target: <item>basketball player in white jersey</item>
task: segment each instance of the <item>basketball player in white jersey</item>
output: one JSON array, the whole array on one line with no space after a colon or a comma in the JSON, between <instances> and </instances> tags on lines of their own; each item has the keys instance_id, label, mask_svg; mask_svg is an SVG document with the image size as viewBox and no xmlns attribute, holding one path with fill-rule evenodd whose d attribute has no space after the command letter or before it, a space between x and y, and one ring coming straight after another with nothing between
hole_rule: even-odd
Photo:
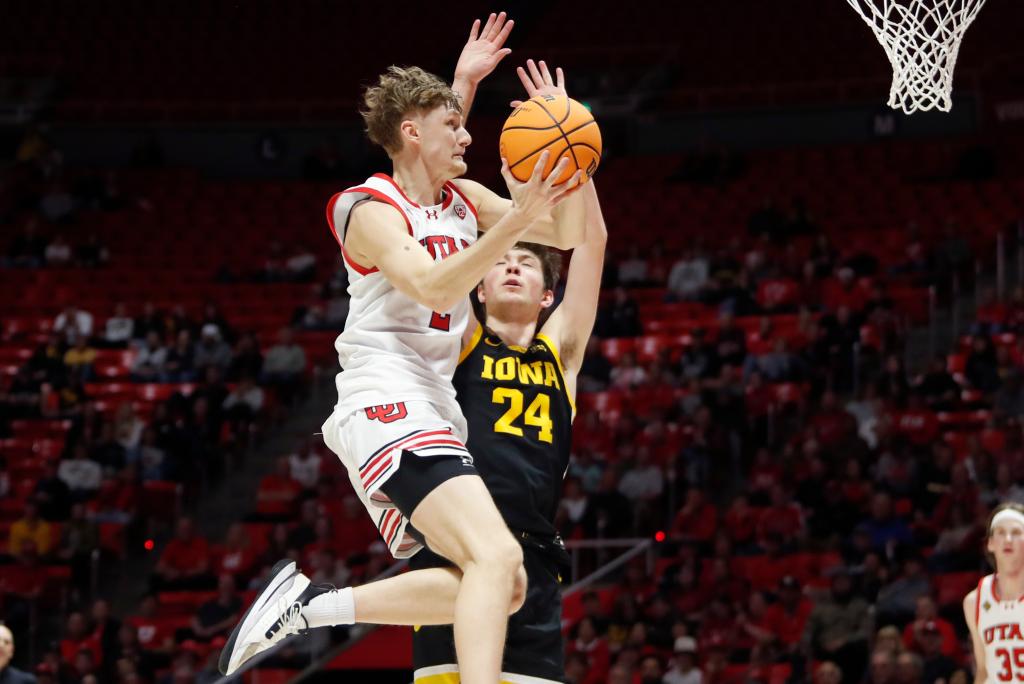
<instances>
[{"instance_id":1,"label":"basketball player in white jersey","mask_svg":"<svg viewBox=\"0 0 1024 684\"><path fill-rule=\"evenodd\" d=\"M996 572L981 578L977 588L966 596L963 603L965 618L970 630L976 666L975 684L1018 681L1024 680L1024 506L1005 502L996 508L990 520L987 549Z\"/></svg>"},{"instance_id":2,"label":"basketball player in white jersey","mask_svg":"<svg viewBox=\"0 0 1024 684\"><path fill-rule=\"evenodd\" d=\"M226 675L288 635L319 626L354 623L429 624L453 623L458 659L464 683L498 682L508 614L522 605L526 582L522 551L505 524L465 449L465 425L451 383L469 313L468 295L490 268L519 240L567 248L583 239L582 196L568 199L580 182L580 171L563 184L553 184L569 162L563 159L544 180L545 152L526 184L514 180L504 159L501 170L513 199L504 199L477 183L456 179L467 171L463 156L472 139L462 125L460 96L440 79L417 68L391 67L366 94L362 113L370 139L384 147L394 163L393 175L378 174L330 199L327 219L342 251L349 274L350 314L336 345L343 370L337 377L338 403L323 428L325 442L340 456L354 487L396 559L410 557L426 544L454 563L457 569L430 568L393 579L388 592L371 585L340 590L314 586L287 560L278 563L262 591L233 632L221 655L220 668ZM478 78L485 76L507 52L500 47L512 26L503 15L492 16L481 31L476 23L462 58L483 40ZM453 615L450 596L434 597L430 590L438 578L460 577ZM396 600L410 594L414 601Z\"/></svg>"}]
</instances>

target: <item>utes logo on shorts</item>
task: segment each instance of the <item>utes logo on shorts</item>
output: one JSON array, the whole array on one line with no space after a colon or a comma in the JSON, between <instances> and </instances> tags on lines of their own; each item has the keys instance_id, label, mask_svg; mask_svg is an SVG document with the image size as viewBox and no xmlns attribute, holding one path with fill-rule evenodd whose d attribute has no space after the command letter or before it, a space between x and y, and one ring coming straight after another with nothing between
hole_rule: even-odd
<instances>
[{"instance_id":1,"label":"utes logo on shorts","mask_svg":"<svg viewBox=\"0 0 1024 684\"><path fill-rule=\"evenodd\" d=\"M365 412L369 420L377 420L383 423L389 423L404 419L408 414L404 401L399 403L382 405L365 408Z\"/></svg>"},{"instance_id":2,"label":"utes logo on shorts","mask_svg":"<svg viewBox=\"0 0 1024 684\"><path fill-rule=\"evenodd\" d=\"M465 219L466 215L466 209L464 205L460 204L456 204L453 208L459 219Z\"/></svg>"}]
</instances>

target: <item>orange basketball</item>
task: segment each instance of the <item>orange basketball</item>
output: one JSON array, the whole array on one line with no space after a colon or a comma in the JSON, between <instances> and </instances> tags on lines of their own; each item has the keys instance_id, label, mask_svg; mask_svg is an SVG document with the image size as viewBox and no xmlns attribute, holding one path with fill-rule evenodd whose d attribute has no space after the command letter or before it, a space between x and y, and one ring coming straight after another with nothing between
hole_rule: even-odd
<instances>
[{"instance_id":1,"label":"orange basketball","mask_svg":"<svg viewBox=\"0 0 1024 684\"><path fill-rule=\"evenodd\" d=\"M507 160L512 174L517 179L524 182L529 179L542 152L549 149L550 155L542 175L547 176L562 157L569 157L570 163L557 182L561 183L569 179L578 168L583 171L581 182L586 182L596 171L601 159L602 143L600 130L591 113L580 103L564 96L545 95L532 98L514 110L504 124L499 143L501 156Z\"/></svg>"}]
</instances>

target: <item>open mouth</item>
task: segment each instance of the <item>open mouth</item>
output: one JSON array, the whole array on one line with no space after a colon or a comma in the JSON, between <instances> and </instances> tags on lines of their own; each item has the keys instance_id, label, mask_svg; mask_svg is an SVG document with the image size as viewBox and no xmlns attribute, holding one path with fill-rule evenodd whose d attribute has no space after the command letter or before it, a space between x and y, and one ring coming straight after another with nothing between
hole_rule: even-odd
<instances>
[{"instance_id":1,"label":"open mouth","mask_svg":"<svg viewBox=\"0 0 1024 684\"><path fill-rule=\"evenodd\" d=\"M503 283L503 286L506 287L518 289L521 289L522 284L519 280L514 278L510 278Z\"/></svg>"}]
</instances>

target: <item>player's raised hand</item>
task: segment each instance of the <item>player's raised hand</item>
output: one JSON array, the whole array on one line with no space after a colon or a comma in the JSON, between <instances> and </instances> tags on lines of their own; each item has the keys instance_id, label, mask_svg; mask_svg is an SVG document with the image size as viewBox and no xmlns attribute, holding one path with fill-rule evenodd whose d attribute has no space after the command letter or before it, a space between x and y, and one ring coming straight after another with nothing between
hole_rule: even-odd
<instances>
[{"instance_id":1,"label":"player's raised hand","mask_svg":"<svg viewBox=\"0 0 1024 684\"><path fill-rule=\"evenodd\" d=\"M537 64L531 59L527 59L526 68L517 66L517 73L526 91L528 99L538 96L547 95L556 95L567 96L565 85L564 72L560 67L556 67L554 79L545 61L541 60ZM522 104L522 100L515 100L510 103L514 109Z\"/></svg>"},{"instance_id":2,"label":"player's raised hand","mask_svg":"<svg viewBox=\"0 0 1024 684\"><path fill-rule=\"evenodd\" d=\"M455 71L455 80L463 79L475 85L491 73L500 61L512 51L503 46L514 25L514 21L507 18L505 11L497 14L491 13L482 29L480 19L475 20L471 28L470 34L457 63Z\"/></svg>"},{"instance_id":3,"label":"player's raised hand","mask_svg":"<svg viewBox=\"0 0 1024 684\"><path fill-rule=\"evenodd\" d=\"M545 178L543 172L551 153L546 149L537 160L530 178L525 182L518 181L510 171L507 159L502 158L501 172L506 182L513 202L513 206L532 222L546 215L549 211L579 188L582 171L578 170L566 181L556 186L555 182L569 165L569 157L563 157Z\"/></svg>"}]
</instances>

